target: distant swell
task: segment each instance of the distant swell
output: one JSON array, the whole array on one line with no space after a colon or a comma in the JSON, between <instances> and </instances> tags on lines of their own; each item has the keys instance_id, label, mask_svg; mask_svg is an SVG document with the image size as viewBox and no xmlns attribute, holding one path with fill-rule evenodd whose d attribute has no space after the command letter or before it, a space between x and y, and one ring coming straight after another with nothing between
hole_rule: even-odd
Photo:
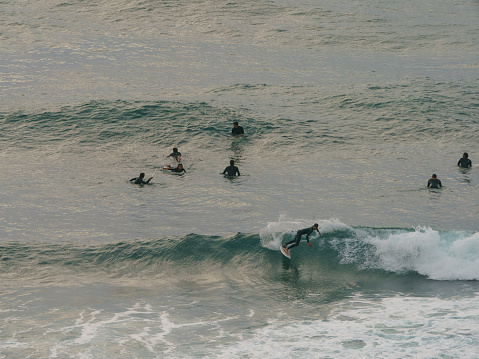
<instances>
[{"instance_id":1,"label":"distant swell","mask_svg":"<svg viewBox=\"0 0 479 359\"><path fill-rule=\"evenodd\" d=\"M340 94L331 94L321 99L316 98L311 105L320 107L326 114L315 119L303 118L295 112L271 118L260 115L252 116L252 110L244 108L222 108L206 102L182 103L168 101L92 101L78 106L64 107L57 111L33 113L22 111L0 114L0 129L3 135L1 150L19 149L36 150L45 148L51 151L76 151L80 149L121 147L126 143L163 143L165 139L174 138L174 144L187 144L197 148L206 145L212 148L229 132L233 121L239 121L248 129L247 133L257 139L267 137L264 143L256 142L254 146L266 146L258 150L273 151L280 145L284 153L297 148L299 142L305 147L316 148L321 145L358 144L365 142L375 142L379 137L383 141L425 140L429 139L450 141L457 137L463 140L476 138L470 127L477 125L477 119L464 113L459 115L451 110L449 97L438 101L434 95L410 97L409 92L412 87L384 87L372 86L359 93L353 91ZM477 99L472 88L456 89L450 85L425 82L413 84L422 90L417 93L435 93L447 90L456 93L465 102L461 106L465 112L475 110ZM285 96L290 96L291 89L284 87L266 87L268 91L278 91ZM252 96L264 96L263 89L243 87ZM433 111L440 112L445 118L432 121L423 118L434 115ZM341 121L334 121L338 109L344 114ZM305 87L303 96L307 96L309 89ZM317 137L318 132L322 134L321 139ZM344 128L349 128L346 135Z\"/></svg>"}]
</instances>

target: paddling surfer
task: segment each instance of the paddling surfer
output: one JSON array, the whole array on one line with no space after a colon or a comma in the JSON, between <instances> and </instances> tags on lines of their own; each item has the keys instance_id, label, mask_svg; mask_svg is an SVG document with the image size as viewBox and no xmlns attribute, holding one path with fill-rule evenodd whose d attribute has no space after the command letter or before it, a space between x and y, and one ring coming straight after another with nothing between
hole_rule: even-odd
<instances>
[{"instance_id":1,"label":"paddling surfer","mask_svg":"<svg viewBox=\"0 0 479 359\"><path fill-rule=\"evenodd\" d=\"M164 167L165 170L169 170L175 173L186 173L186 171L181 163L175 168L168 165Z\"/></svg>"},{"instance_id":2,"label":"paddling surfer","mask_svg":"<svg viewBox=\"0 0 479 359\"><path fill-rule=\"evenodd\" d=\"M173 158L178 162L182 161L181 160L181 154L178 150L177 148L173 148L173 152L169 155L166 157L170 157Z\"/></svg>"},{"instance_id":3,"label":"paddling surfer","mask_svg":"<svg viewBox=\"0 0 479 359\"><path fill-rule=\"evenodd\" d=\"M146 173L140 173L139 177L133 178L129 181L132 182L135 184L140 184L140 185L144 184L148 184L153 178L153 176L151 177L146 181L144 180L145 174Z\"/></svg>"}]
</instances>

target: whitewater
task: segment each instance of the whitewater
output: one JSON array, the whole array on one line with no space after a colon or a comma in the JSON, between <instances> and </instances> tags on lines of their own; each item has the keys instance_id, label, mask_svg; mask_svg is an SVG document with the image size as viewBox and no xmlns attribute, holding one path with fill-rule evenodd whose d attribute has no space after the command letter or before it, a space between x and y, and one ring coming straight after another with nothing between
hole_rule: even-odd
<instances>
[{"instance_id":1,"label":"whitewater","mask_svg":"<svg viewBox=\"0 0 479 359\"><path fill-rule=\"evenodd\" d=\"M412 2L284 0L235 2L218 0L176 1L7 1L0 2L0 199L0 358L477 358L479 311L479 161L478 2L469 0ZM316 222L322 235L311 235L311 248L303 241L291 251L291 261L280 254L279 246ZM163 166L176 164L166 156L178 147L186 173L178 176L162 170ZM242 175L233 179L220 175L233 159ZM128 181L142 172L154 177L149 185L137 186ZM428 189L425 185L434 172L443 183L443 189ZM234 120L245 128L245 137L230 136ZM464 152L469 153L473 168L456 167Z\"/></svg>"}]
</instances>

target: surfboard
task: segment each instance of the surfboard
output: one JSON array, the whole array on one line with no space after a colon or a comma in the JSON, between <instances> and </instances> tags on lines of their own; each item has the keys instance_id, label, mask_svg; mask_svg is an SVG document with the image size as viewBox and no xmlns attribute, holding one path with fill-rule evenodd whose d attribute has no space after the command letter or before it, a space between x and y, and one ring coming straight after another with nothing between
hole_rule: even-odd
<instances>
[{"instance_id":1,"label":"surfboard","mask_svg":"<svg viewBox=\"0 0 479 359\"><path fill-rule=\"evenodd\" d=\"M281 251L284 256L290 259L291 259L291 257L289 253L290 252L286 250L288 249L285 249L281 244L280 249Z\"/></svg>"}]
</instances>

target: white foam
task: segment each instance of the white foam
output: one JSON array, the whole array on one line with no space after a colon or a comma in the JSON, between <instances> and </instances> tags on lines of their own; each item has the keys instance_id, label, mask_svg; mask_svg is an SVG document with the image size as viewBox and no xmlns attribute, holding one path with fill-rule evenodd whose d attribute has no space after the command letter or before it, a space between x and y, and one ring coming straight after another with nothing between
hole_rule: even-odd
<instances>
[{"instance_id":1,"label":"white foam","mask_svg":"<svg viewBox=\"0 0 479 359\"><path fill-rule=\"evenodd\" d=\"M192 320L177 314L187 308L158 307L148 304L138 303L118 312L94 309L83 311L70 326L58 326L46 325L47 330L40 335L35 342L35 350L25 343L23 335L14 336L0 347L4 350L19 349L29 349L37 357L111 358L116 357L191 358L197 357L220 358L238 357L253 358L316 358L320 357L339 358L431 358L436 357L471 358L475 357L479 340L479 294L470 297L445 299L433 298L398 297L375 299L358 296L322 306L321 313L314 313L311 319L299 319L285 311L271 311L266 318L263 310L251 309L244 315L233 315L214 313Z\"/></svg>"},{"instance_id":2,"label":"white foam","mask_svg":"<svg viewBox=\"0 0 479 359\"><path fill-rule=\"evenodd\" d=\"M295 321L271 320L266 326L248 333L243 333L243 341L223 347L218 357L279 358L316 358L320 357L341 358L430 358L447 356L453 358L472 358L477 356L477 347L479 343L479 305L476 298L445 300L434 298L393 297L380 300L367 300L357 297L335 306L330 316L324 320L300 320Z\"/></svg>"},{"instance_id":3,"label":"white foam","mask_svg":"<svg viewBox=\"0 0 479 359\"><path fill-rule=\"evenodd\" d=\"M72 325L49 330L45 334L49 336L61 335L69 339L64 339L56 343L49 349L51 358L73 355L80 358L94 358L98 356L93 350L97 350L96 345L104 345L110 347L110 342L120 345L115 350L119 348L126 348L131 341L139 344L149 352L154 352L158 350L157 346L162 341L167 347L172 344L163 339L170 332L167 321L163 321L161 316L160 333L156 333L158 321L150 319L157 314L150 304L137 303L121 312L115 313L109 313L103 310L96 309L91 311L85 310L78 314L79 316ZM117 338L113 333L122 333L126 328L132 332L128 335L121 335ZM113 337L110 339L106 338L109 334ZM142 324L137 328L138 323ZM153 331L151 327L156 327ZM104 344L104 341L108 343L108 345Z\"/></svg>"},{"instance_id":4,"label":"white foam","mask_svg":"<svg viewBox=\"0 0 479 359\"><path fill-rule=\"evenodd\" d=\"M430 228L418 228L413 232L404 232L392 233L385 238L370 236L364 241L374 246L376 261L375 266L390 271L396 272L415 271L432 279L441 280L479 280L479 233L469 234L462 232L447 232L441 233Z\"/></svg>"}]
</instances>

